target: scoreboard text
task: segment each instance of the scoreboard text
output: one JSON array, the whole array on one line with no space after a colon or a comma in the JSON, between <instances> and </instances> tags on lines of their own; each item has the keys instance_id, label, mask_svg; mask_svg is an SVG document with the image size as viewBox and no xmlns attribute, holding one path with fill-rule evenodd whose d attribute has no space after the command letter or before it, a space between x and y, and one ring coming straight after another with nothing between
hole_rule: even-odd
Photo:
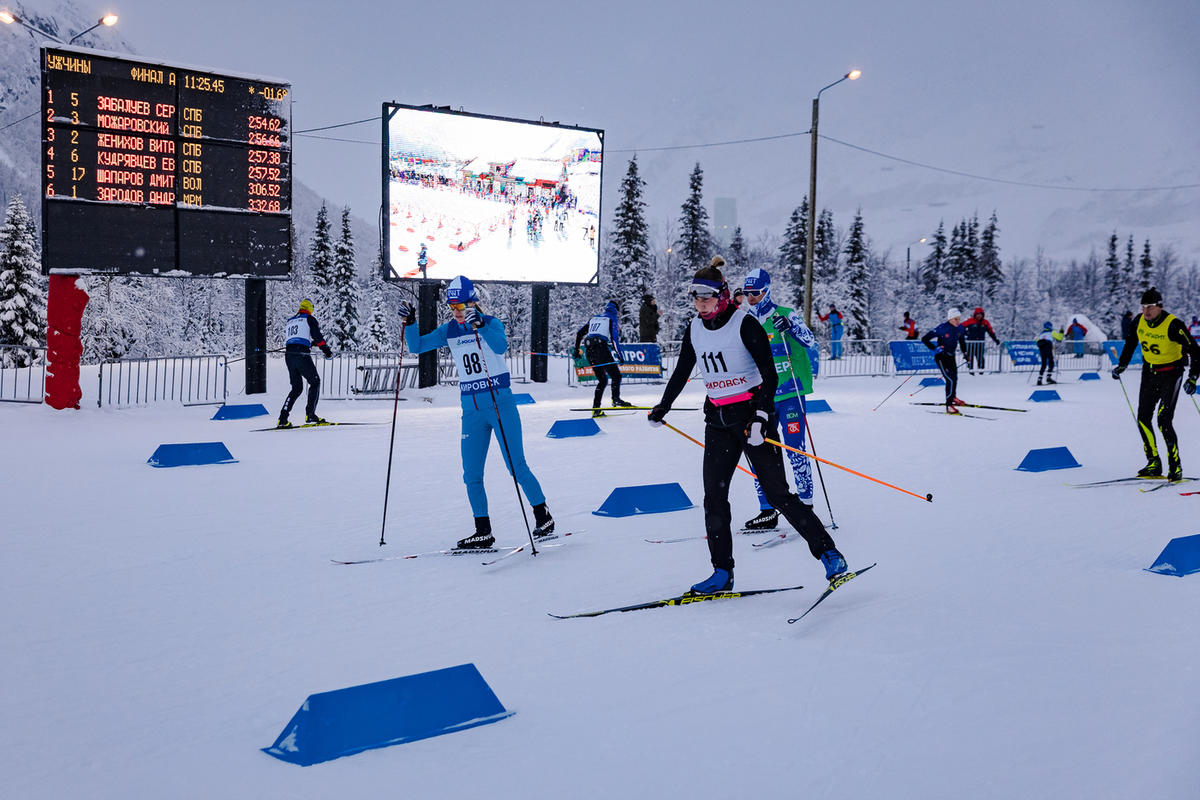
<instances>
[{"instance_id":1,"label":"scoreboard text","mask_svg":"<svg viewBox=\"0 0 1200 800\"><path fill-rule=\"evenodd\" d=\"M290 85L262 79L221 75L171 65L142 63L89 50L42 48L43 270L129 274L282 277L289 273L291 257L290 225L291 203Z\"/></svg>"}]
</instances>

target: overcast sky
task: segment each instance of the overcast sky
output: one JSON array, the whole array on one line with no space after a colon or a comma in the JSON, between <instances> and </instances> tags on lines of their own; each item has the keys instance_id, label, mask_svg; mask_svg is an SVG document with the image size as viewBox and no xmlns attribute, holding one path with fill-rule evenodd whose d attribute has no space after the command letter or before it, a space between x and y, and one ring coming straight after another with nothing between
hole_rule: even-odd
<instances>
[{"instance_id":1,"label":"overcast sky","mask_svg":"<svg viewBox=\"0 0 1200 800\"><path fill-rule=\"evenodd\" d=\"M1200 185L1200 16L1193 0L1048 0L807 3L627 0L599 3L494 2L455 0L414 3L347 1L336 3L211 0L186 4L161 0L76 0L82 8L118 12L121 35L143 56L286 78L294 87L293 125L300 130L379 115L381 100L447 105L473 112L578 124L606 130L606 206L610 208L630 154L638 150L654 221L676 218L687 189L687 173L698 160L706 172L705 198L734 197L748 236L779 230L807 190L809 141L806 135L767 142L663 152L651 148L807 132L814 93L852 68L864 70L861 81L843 83L822 95L820 133L844 142L932 166L1012 181L1091 189ZM898 252L945 220L998 211L1005 253L1030 255L1039 244L1057 257L1084 256L1112 232L1173 244L1189 259L1200 259L1200 188L1135 193L1059 191L979 181L909 165L822 140L817 197L843 227L859 205L877 247ZM319 134L356 141L295 140L296 175L319 192L372 221L380 203L379 122Z\"/></svg>"}]
</instances>

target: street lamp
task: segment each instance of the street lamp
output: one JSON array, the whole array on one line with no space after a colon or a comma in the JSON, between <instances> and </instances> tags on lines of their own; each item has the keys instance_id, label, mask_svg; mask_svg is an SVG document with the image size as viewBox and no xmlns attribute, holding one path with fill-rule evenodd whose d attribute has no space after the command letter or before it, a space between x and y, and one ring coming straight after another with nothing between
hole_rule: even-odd
<instances>
[{"instance_id":1,"label":"street lamp","mask_svg":"<svg viewBox=\"0 0 1200 800\"><path fill-rule=\"evenodd\" d=\"M0 9L0 22L7 24L18 24L32 31L61 44L72 44L83 36L101 26L111 27L117 23L119 17L115 14L109 13L100 18L97 23L73 37L67 42L63 42L60 38L49 32L20 18L7 9Z\"/></svg>"},{"instance_id":2,"label":"street lamp","mask_svg":"<svg viewBox=\"0 0 1200 800\"><path fill-rule=\"evenodd\" d=\"M928 242L928 237L922 237L919 239L909 243L906 247L906 282L909 277L911 246L913 244L922 244Z\"/></svg>"},{"instance_id":3,"label":"street lamp","mask_svg":"<svg viewBox=\"0 0 1200 800\"><path fill-rule=\"evenodd\" d=\"M805 319L807 326L812 327L813 272L814 246L815 242L816 210L817 141L818 137L819 101L821 93L846 80L857 80L862 74L860 70L855 69L847 73L839 79L819 90L812 104L812 114L810 156L810 182L808 199L809 203L805 261Z\"/></svg>"}]
</instances>

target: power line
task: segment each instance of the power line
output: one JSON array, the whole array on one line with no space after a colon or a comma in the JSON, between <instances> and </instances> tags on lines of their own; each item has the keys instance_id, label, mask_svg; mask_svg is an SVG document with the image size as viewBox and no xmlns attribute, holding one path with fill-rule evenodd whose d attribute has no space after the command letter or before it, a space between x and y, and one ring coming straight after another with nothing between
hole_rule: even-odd
<instances>
[{"instance_id":1,"label":"power line","mask_svg":"<svg viewBox=\"0 0 1200 800\"><path fill-rule=\"evenodd\" d=\"M334 124L325 126L294 131L295 134L305 134L320 131L327 130L361 124L367 122L378 122L381 117L375 116L354 121Z\"/></svg>"},{"instance_id":2,"label":"power line","mask_svg":"<svg viewBox=\"0 0 1200 800\"><path fill-rule=\"evenodd\" d=\"M811 129L806 131L796 132L770 136L740 139L706 143L671 146L647 147L609 150L610 153L633 153L707 148L737 144L752 143L804 136L810 135Z\"/></svg>"},{"instance_id":3,"label":"power line","mask_svg":"<svg viewBox=\"0 0 1200 800\"><path fill-rule=\"evenodd\" d=\"M1125 188L1077 187L1042 183L1017 181L974 174L927 164L884 153L836 139L819 133L819 138L856 150L916 167L973 179L1032 188L1095 193L1114 192L1129 192L1162 191L1198 188L1200 183L1168 186Z\"/></svg>"},{"instance_id":4,"label":"power line","mask_svg":"<svg viewBox=\"0 0 1200 800\"><path fill-rule=\"evenodd\" d=\"M40 112L36 110L25 116L1 127L0 126L0 131L5 130L36 115Z\"/></svg>"},{"instance_id":5,"label":"power line","mask_svg":"<svg viewBox=\"0 0 1200 800\"><path fill-rule=\"evenodd\" d=\"M318 139L322 140L364 144L370 145L376 147L381 146L379 141L356 140L336 137L320 136L307 133L296 132L296 135L306 138Z\"/></svg>"}]
</instances>

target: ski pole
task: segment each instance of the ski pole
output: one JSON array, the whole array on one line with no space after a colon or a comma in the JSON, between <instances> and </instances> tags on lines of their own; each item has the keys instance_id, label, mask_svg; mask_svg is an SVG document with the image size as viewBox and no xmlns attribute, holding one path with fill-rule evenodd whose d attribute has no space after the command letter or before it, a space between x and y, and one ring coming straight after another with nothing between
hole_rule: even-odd
<instances>
[{"instance_id":1,"label":"ski pole","mask_svg":"<svg viewBox=\"0 0 1200 800\"><path fill-rule=\"evenodd\" d=\"M816 466L827 508L830 514L831 528L836 530L838 527L834 519L832 510L821 470L820 462L818 459ZM807 418L807 414L805 414L805 426L808 433L809 440L809 444L815 455L815 444Z\"/></svg>"},{"instance_id":2,"label":"ski pole","mask_svg":"<svg viewBox=\"0 0 1200 800\"><path fill-rule=\"evenodd\" d=\"M783 449L797 453L831 465L855 475L929 502L933 501L932 493L921 495L894 485L823 458L819 457L770 438L764 440Z\"/></svg>"},{"instance_id":3,"label":"ski pole","mask_svg":"<svg viewBox=\"0 0 1200 800\"><path fill-rule=\"evenodd\" d=\"M515 474L516 466L512 458L508 442L504 430L494 389L486 362L486 358L478 328L474 328L474 334L487 381L490 395L492 400L500 436L509 465L522 514L526 526L531 548L531 556L538 555L518 482Z\"/></svg>"},{"instance_id":4,"label":"ski pole","mask_svg":"<svg viewBox=\"0 0 1200 800\"><path fill-rule=\"evenodd\" d=\"M705 448L705 444L685 433L664 420L662 424L668 428L701 447L702 449ZM757 478L755 474L738 463L737 468L738 469L754 478Z\"/></svg>"},{"instance_id":5,"label":"ski pole","mask_svg":"<svg viewBox=\"0 0 1200 800\"><path fill-rule=\"evenodd\" d=\"M287 351L283 348L278 349L272 349L263 351L259 351L254 354L267 353L278 353ZM226 365L228 365L245 359L249 356L242 356L237 358L231 359L226 361Z\"/></svg>"},{"instance_id":6,"label":"ski pole","mask_svg":"<svg viewBox=\"0 0 1200 800\"><path fill-rule=\"evenodd\" d=\"M924 384L917 389L917 390L912 393L908 396L911 397L929 387L925 384Z\"/></svg>"},{"instance_id":7,"label":"ski pole","mask_svg":"<svg viewBox=\"0 0 1200 800\"><path fill-rule=\"evenodd\" d=\"M405 331L406 325L402 322L401 333L401 346L400 357L397 364L394 404L385 487L385 493L379 546L385 546L384 534L386 527L386 518L388 506L388 498L390 490L390 474L392 466L399 394L402 371L402 364L405 348Z\"/></svg>"},{"instance_id":8,"label":"ski pole","mask_svg":"<svg viewBox=\"0 0 1200 800\"><path fill-rule=\"evenodd\" d=\"M905 380L883 399L872 411L877 411L879 407L880 407L907 383L915 373L915 372L908 376Z\"/></svg>"},{"instance_id":9,"label":"ski pole","mask_svg":"<svg viewBox=\"0 0 1200 800\"><path fill-rule=\"evenodd\" d=\"M1128 394L1124 386L1122 377L1118 374L1117 378L1127 402L1131 415L1140 428L1141 424L1137 419L1136 413L1133 408Z\"/></svg>"},{"instance_id":10,"label":"ski pole","mask_svg":"<svg viewBox=\"0 0 1200 800\"><path fill-rule=\"evenodd\" d=\"M1197 403L1197 401L1194 394L1191 397L1194 406L1197 410L1199 414L1200 412L1200 403Z\"/></svg>"}]
</instances>

